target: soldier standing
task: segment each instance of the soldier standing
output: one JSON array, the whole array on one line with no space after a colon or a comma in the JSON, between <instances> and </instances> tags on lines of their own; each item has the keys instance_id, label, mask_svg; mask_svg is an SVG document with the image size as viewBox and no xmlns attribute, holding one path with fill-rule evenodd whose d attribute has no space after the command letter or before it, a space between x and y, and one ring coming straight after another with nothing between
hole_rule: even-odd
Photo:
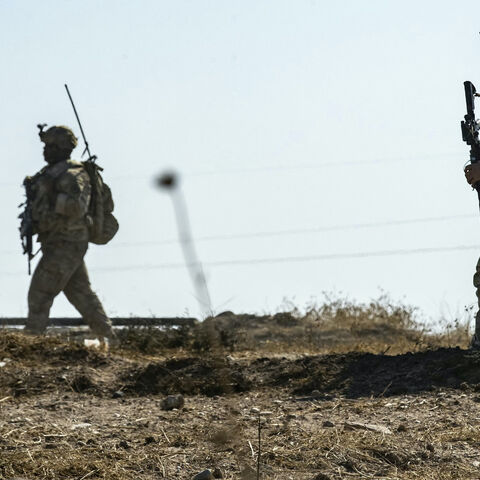
<instances>
[{"instance_id":1,"label":"soldier standing","mask_svg":"<svg viewBox=\"0 0 480 480\"><path fill-rule=\"evenodd\" d=\"M28 303L29 311L25 331L34 334L44 334L49 323L49 314L54 298L62 291L69 301L78 311L94 333L102 339L115 337L110 320L106 314L99 299L91 287L84 259L88 247L89 237L89 226L93 221L88 214L92 191L90 178L82 163L70 159L71 152L77 145L77 139L70 128L62 126L54 126L45 131L41 127L39 135L44 145L43 155L47 165L34 176L26 179L30 182L32 194L31 214L34 234L38 234L38 241L41 245L42 257L33 274L28 294Z\"/></svg>"},{"instance_id":2,"label":"soldier standing","mask_svg":"<svg viewBox=\"0 0 480 480\"><path fill-rule=\"evenodd\" d=\"M480 349L480 259L479 259L476 266L476 271L473 277L473 282L476 292L479 310L477 311L475 325L475 332L471 344L471 348ZM469 184L473 186L480 181L480 163L473 163L467 165L464 170L466 179Z\"/></svg>"}]
</instances>

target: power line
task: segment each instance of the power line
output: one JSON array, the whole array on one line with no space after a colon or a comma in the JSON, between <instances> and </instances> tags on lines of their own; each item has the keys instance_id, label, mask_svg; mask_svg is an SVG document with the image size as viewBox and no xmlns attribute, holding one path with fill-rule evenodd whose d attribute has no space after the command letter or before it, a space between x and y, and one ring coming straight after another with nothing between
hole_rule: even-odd
<instances>
[{"instance_id":1,"label":"power line","mask_svg":"<svg viewBox=\"0 0 480 480\"><path fill-rule=\"evenodd\" d=\"M216 175L232 175L258 173L266 173L274 171L305 170L341 167L350 166L363 166L394 163L405 162L420 162L426 159L451 158L461 158L465 157L464 152L454 153L443 153L406 156L390 158L382 158L362 160L338 162L334 161L306 164L288 164L278 165L256 166L226 169L217 168L210 170L201 170L182 173L186 177L196 177ZM113 175L108 177L110 180L125 181L150 181L153 175L142 176L124 175L117 176ZM0 182L0 187L22 187L21 182L17 183Z\"/></svg>"},{"instance_id":2,"label":"power line","mask_svg":"<svg viewBox=\"0 0 480 480\"><path fill-rule=\"evenodd\" d=\"M338 162L326 162L307 164L293 164L258 166L227 169L203 170L190 172L186 172L185 176L190 177L216 175L230 175L256 173L261 173L285 170L303 170L350 166L363 166L389 163L408 162L419 161L420 159L457 158L461 158L466 157L464 153L453 153L425 154L421 156L415 155L390 158L382 158L362 160Z\"/></svg>"},{"instance_id":3,"label":"power line","mask_svg":"<svg viewBox=\"0 0 480 480\"><path fill-rule=\"evenodd\" d=\"M332 254L325 254L301 256L293 256L251 259L229 260L223 260L207 262L203 262L203 266L210 267L237 266L246 266L266 264L297 263L304 262L328 260L339 260L361 258L396 256L461 251L476 250L480 252L480 244L473 245L462 245L446 247L424 247L408 249L389 250L385 250ZM138 265L92 268L91 271L103 273L122 271L172 269L182 269L186 267L185 263L165 263L154 265ZM24 272L4 272L3 275L10 276L24 275Z\"/></svg>"},{"instance_id":4,"label":"power line","mask_svg":"<svg viewBox=\"0 0 480 480\"><path fill-rule=\"evenodd\" d=\"M195 238L195 241L224 241L253 238L261 238L305 234L312 234L333 231L338 231L356 229L365 229L407 225L422 223L431 223L454 220L477 219L479 215L469 214L456 214L456 215L429 217L424 217L408 219L350 224L343 224L320 227L276 230L272 231L209 235ZM157 246L177 244L179 240L175 237L170 239L133 242L120 242L109 245L109 248L117 248L145 246ZM0 255L7 255L18 254L20 250L12 251L0 251Z\"/></svg>"},{"instance_id":5,"label":"power line","mask_svg":"<svg viewBox=\"0 0 480 480\"><path fill-rule=\"evenodd\" d=\"M476 250L480 251L480 245L462 245L447 247L425 247L409 249L389 250L384 250L361 252L300 256L278 257L236 260L224 260L207 262L203 262L203 266L213 267L270 264L289 263L304 262L326 260L335 260L376 257L421 254L472 250ZM143 270L172 269L185 268L185 263L166 263L154 265L136 265L121 267L100 267L91 270L101 272L120 271Z\"/></svg>"},{"instance_id":6,"label":"power line","mask_svg":"<svg viewBox=\"0 0 480 480\"><path fill-rule=\"evenodd\" d=\"M467 214L459 214L455 215L431 217L426 217L398 220L389 220L385 221L335 225L306 228L289 229L242 233L209 235L205 236L196 237L194 241L205 241L228 240L269 237L304 234L312 234L332 231L336 231L356 229L364 229L406 225L421 223L431 223L450 220L477 219L479 215ZM110 245L118 248L134 246L163 245L174 244L178 243L178 239L155 240L139 242L123 242Z\"/></svg>"}]
</instances>

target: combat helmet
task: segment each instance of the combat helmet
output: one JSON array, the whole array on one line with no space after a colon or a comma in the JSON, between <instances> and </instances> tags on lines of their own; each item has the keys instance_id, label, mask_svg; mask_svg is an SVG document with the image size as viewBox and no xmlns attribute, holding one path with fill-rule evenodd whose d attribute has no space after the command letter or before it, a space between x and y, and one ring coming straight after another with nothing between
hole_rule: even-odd
<instances>
[{"instance_id":1,"label":"combat helmet","mask_svg":"<svg viewBox=\"0 0 480 480\"><path fill-rule=\"evenodd\" d=\"M40 129L39 134L40 140L46 145L54 145L58 146L61 150L73 150L77 146L78 140L71 129L65 126L53 126L49 128L45 131L42 129L47 125L38 125L39 129Z\"/></svg>"}]
</instances>

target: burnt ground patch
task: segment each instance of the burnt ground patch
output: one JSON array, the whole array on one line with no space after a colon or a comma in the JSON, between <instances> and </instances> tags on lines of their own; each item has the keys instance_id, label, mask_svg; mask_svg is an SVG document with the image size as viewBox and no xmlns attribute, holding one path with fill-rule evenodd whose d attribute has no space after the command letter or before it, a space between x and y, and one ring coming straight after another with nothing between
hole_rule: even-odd
<instances>
[{"instance_id":1,"label":"burnt ground patch","mask_svg":"<svg viewBox=\"0 0 480 480\"><path fill-rule=\"evenodd\" d=\"M252 386L241 366L233 364L222 358L206 358L194 357L177 359L164 362L152 362L145 366L135 367L126 373L123 377L123 391L128 393L141 395L181 393L190 395L201 394L212 396L245 391L249 390Z\"/></svg>"},{"instance_id":2,"label":"burnt ground patch","mask_svg":"<svg viewBox=\"0 0 480 480\"><path fill-rule=\"evenodd\" d=\"M342 395L350 398L387 396L426 392L440 387L480 391L480 352L457 348L441 348L397 355L375 354L362 352L338 353L315 355L258 356L250 355L234 358L221 351L199 355L190 355L185 351L180 351L178 356L167 360L130 354L119 348L108 354L86 348L82 345L55 338L31 338L13 334L3 336L0 342L0 359L8 360L0 370L0 395L30 396L52 391L70 391L98 396L108 395L120 389L129 396L161 395L180 393L187 395L225 395L247 391L280 388L297 395L309 395L315 390L328 395Z\"/></svg>"},{"instance_id":3,"label":"burnt ground patch","mask_svg":"<svg viewBox=\"0 0 480 480\"><path fill-rule=\"evenodd\" d=\"M480 353L455 348L443 349L392 356L361 353L309 356L296 359L282 358L261 358L251 361L230 362L222 358L191 357L162 362L149 363L145 366L136 366L123 375L124 392L137 395L181 393L190 394L220 395L251 390L259 390L272 387L285 388L295 394L308 395L315 390L327 394L342 395L351 398L419 393L443 387L457 389L480 390Z\"/></svg>"},{"instance_id":4,"label":"burnt ground patch","mask_svg":"<svg viewBox=\"0 0 480 480\"><path fill-rule=\"evenodd\" d=\"M353 398L365 396L393 395L411 393L418 393L442 387L469 389L478 389L480 385L480 353L458 348L443 348L436 350L392 356L363 353L352 353L341 355L308 356L294 361L260 359L255 361L252 366L263 383L270 386L284 386L299 394L308 394L315 390L326 393L337 393Z\"/></svg>"}]
</instances>

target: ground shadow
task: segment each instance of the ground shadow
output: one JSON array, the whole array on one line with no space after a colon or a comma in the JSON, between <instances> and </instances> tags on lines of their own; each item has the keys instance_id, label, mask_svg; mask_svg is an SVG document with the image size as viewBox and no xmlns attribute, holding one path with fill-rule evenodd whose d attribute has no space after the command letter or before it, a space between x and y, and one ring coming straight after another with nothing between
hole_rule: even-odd
<instances>
[{"instance_id":1,"label":"ground shadow","mask_svg":"<svg viewBox=\"0 0 480 480\"><path fill-rule=\"evenodd\" d=\"M477 389L480 385L480 353L458 348L443 348L436 350L404 354L395 356L360 353L337 354L306 357L293 362L282 359L275 361L276 365L271 365L271 360L259 359L256 366L263 364L263 378L269 370L268 381L270 385L285 385L292 389L294 393L309 394L315 390L324 393L342 394L352 398L367 396L386 396L427 391L440 387Z\"/></svg>"}]
</instances>

